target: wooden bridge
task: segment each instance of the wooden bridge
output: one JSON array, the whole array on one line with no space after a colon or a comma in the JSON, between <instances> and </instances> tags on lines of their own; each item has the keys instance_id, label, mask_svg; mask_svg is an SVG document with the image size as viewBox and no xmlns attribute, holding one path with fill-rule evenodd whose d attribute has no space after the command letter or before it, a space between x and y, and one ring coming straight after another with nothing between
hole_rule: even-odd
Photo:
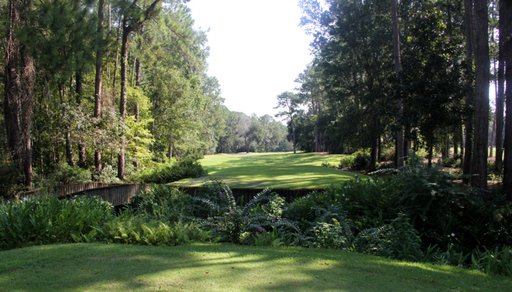
<instances>
[{"instance_id":1,"label":"wooden bridge","mask_svg":"<svg viewBox=\"0 0 512 292\"><path fill-rule=\"evenodd\" d=\"M97 196L117 207L128 204L133 196L151 190L152 186L147 184L113 184L97 182L89 182L85 183L80 183L61 186L56 188L49 194L61 198L71 197L77 195L82 195ZM294 199L311 193L316 191L319 192L324 189L271 189L289 202L293 201ZM232 191L236 201L243 205L247 203L259 193L265 189L235 188ZM179 187L179 189L190 195L195 195L199 187ZM41 191L36 190L25 193L22 197L31 198L41 196Z\"/></svg>"},{"instance_id":2,"label":"wooden bridge","mask_svg":"<svg viewBox=\"0 0 512 292\"><path fill-rule=\"evenodd\" d=\"M100 196L102 199L111 203L115 206L120 206L129 203L132 197L143 192L151 190L151 185L141 184L112 184L97 182L89 182L85 183L81 183L66 185L58 187L52 192L49 194L59 198L63 198L78 195ZM23 196L28 198L40 196L40 191L35 190L35 191L25 193Z\"/></svg>"}]
</instances>

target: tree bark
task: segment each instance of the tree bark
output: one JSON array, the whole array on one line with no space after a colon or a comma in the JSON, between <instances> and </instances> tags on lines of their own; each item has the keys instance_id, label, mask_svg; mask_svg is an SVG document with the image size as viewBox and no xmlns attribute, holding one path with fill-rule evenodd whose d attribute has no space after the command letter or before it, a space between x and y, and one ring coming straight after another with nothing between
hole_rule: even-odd
<instances>
[{"instance_id":1,"label":"tree bark","mask_svg":"<svg viewBox=\"0 0 512 292\"><path fill-rule=\"evenodd\" d=\"M397 168L403 167L405 155L404 150L404 128L400 120L403 114L403 102L400 97L397 102L397 117L399 128L396 134L396 147L395 151L396 155L396 164ZM398 20L398 16L397 5L396 0L391 0L392 15L393 27L393 43L394 53L395 71L398 76L401 69L400 46L399 27Z\"/></svg>"},{"instance_id":2,"label":"tree bark","mask_svg":"<svg viewBox=\"0 0 512 292\"><path fill-rule=\"evenodd\" d=\"M98 48L96 52L96 64L95 87L95 91L94 116L97 122L101 118L102 86L103 52L102 43L103 36L104 14L104 0L99 0L98 7L98 19L97 42ZM101 174L102 170L101 152L97 144L95 150L95 164L96 174ZM95 127L97 128L97 124Z\"/></svg>"},{"instance_id":3,"label":"tree bark","mask_svg":"<svg viewBox=\"0 0 512 292\"><path fill-rule=\"evenodd\" d=\"M503 27L503 31L500 31L500 42L503 41L503 48L505 68L506 68L505 74L506 90L505 92L506 108L507 113L512 113L512 26L512 2L508 0L500 0L500 19L504 19ZM503 186L508 199L512 201L512 114L507 114L505 122L505 137L504 150L505 154L504 161L504 173Z\"/></svg>"},{"instance_id":4,"label":"tree bark","mask_svg":"<svg viewBox=\"0 0 512 292\"><path fill-rule=\"evenodd\" d=\"M462 162L463 174L465 175L463 179L465 183L469 183L469 178L472 173L473 140L473 125L474 95L472 90L468 90L465 99L467 109L467 113L465 121L465 132L464 157ZM471 79L473 74L472 66L473 62L473 0L464 0L465 20L466 51L466 59L468 63L467 72L468 79Z\"/></svg>"},{"instance_id":5,"label":"tree bark","mask_svg":"<svg viewBox=\"0 0 512 292\"><path fill-rule=\"evenodd\" d=\"M476 72L475 89L475 108L474 125L475 129L474 142L474 151L472 165L473 173L475 174L472 178L472 185L477 188L487 189L487 169L488 147L489 108L489 80L490 76L489 65L488 25L488 9L486 0L474 0L475 14L475 68Z\"/></svg>"},{"instance_id":6,"label":"tree bark","mask_svg":"<svg viewBox=\"0 0 512 292\"><path fill-rule=\"evenodd\" d=\"M81 168L87 168L86 155L86 148L84 140L82 136L79 137L78 148L78 166ZM80 107L82 107L83 87L83 76L81 70L79 69L76 73L76 86L77 102Z\"/></svg>"},{"instance_id":7,"label":"tree bark","mask_svg":"<svg viewBox=\"0 0 512 292\"><path fill-rule=\"evenodd\" d=\"M499 41L498 64L498 87L496 99L496 167L497 170L502 170L503 154L503 138L504 116L504 108L505 82L505 53L503 45L505 39L503 38L504 34L507 29L505 26L506 20L502 17L502 13L501 9L505 6L501 3L505 1L500 1L499 22L499 28L500 34Z\"/></svg>"},{"instance_id":8,"label":"tree bark","mask_svg":"<svg viewBox=\"0 0 512 292\"><path fill-rule=\"evenodd\" d=\"M7 32L7 36L5 62L5 80L4 84L5 88L4 97L4 114L7 138L8 145L12 160L18 163L21 157L20 149L21 133L19 112L20 114L20 76L18 67L19 59L19 49L20 45L14 34L15 28L19 26L19 18L18 9L19 1L11 0L9 3L9 27Z\"/></svg>"},{"instance_id":9,"label":"tree bark","mask_svg":"<svg viewBox=\"0 0 512 292\"><path fill-rule=\"evenodd\" d=\"M32 92L34 73L34 61L27 53L25 48L15 36L15 30L25 25L26 14L31 3L30 0L21 1L11 0L9 3L9 24L7 32L5 63L5 77L4 108L6 131L9 150L12 160L16 162L23 172L25 186L32 187L32 160L31 133L33 110L33 96Z\"/></svg>"},{"instance_id":10,"label":"tree bark","mask_svg":"<svg viewBox=\"0 0 512 292\"><path fill-rule=\"evenodd\" d=\"M125 15L122 22L122 35L121 58L121 70L120 74L121 80L121 89L119 109L121 121L122 125L125 125L126 115L126 102L127 80L127 66L128 52L127 48L128 38L129 34L133 31L133 27L127 25L127 16ZM125 141L125 137L126 136L122 135L121 147L118 159L118 177L120 180L124 180L125 164L125 146L124 148Z\"/></svg>"}]
</instances>

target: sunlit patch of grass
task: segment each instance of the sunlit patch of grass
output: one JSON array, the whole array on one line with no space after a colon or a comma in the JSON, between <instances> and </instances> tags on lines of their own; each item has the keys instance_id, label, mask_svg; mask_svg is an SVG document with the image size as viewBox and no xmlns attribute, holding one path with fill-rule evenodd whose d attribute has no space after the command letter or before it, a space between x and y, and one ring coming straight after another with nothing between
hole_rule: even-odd
<instances>
[{"instance_id":1,"label":"sunlit patch of grass","mask_svg":"<svg viewBox=\"0 0 512 292\"><path fill-rule=\"evenodd\" d=\"M322 155L315 153L253 153L249 154L221 154L205 156L200 162L208 172L209 176L221 179L233 188L264 188L268 187L277 188L321 188L333 185L338 185L354 177L353 173L343 171L322 166L323 164L334 165L339 165L340 159L344 156L340 154ZM204 182L204 179L188 179L175 183L178 185L198 185Z\"/></svg>"},{"instance_id":2,"label":"sunlit patch of grass","mask_svg":"<svg viewBox=\"0 0 512 292\"><path fill-rule=\"evenodd\" d=\"M457 267L403 262L345 251L320 249L260 247L218 244L195 244L167 247L91 244L74 244L37 246L0 252L0 291L146 291L151 290L174 291L393 291L508 291L512 284L512 279L498 276L491 276Z\"/></svg>"}]
</instances>

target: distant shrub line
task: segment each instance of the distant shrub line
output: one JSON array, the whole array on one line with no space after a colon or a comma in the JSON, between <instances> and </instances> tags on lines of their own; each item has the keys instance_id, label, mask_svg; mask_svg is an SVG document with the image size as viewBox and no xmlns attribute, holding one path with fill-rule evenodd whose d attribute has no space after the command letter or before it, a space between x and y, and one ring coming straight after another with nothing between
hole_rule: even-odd
<instances>
[{"instance_id":1,"label":"distant shrub line","mask_svg":"<svg viewBox=\"0 0 512 292\"><path fill-rule=\"evenodd\" d=\"M512 239L512 215L510 205L497 194L483 193L454 182L454 177L436 168L430 169L419 163L409 165L396 175L382 178L355 179L337 187L326 188L288 202L276 192L266 188L243 206L237 202L230 188L220 180L213 180L203 186L192 196L175 188L157 184L151 192L135 196L125 210L118 215L113 215L112 206L96 198L83 197L60 201L54 198L42 198L0 203L0 249L7 249L38 244L69 242L96 242L159 245L174 245L194 241L219 241L250 245L297 246L316 248L335 248L404 260L461 266L495 274L512 275L512 250L508 245Z\"/></svg>"}]
</instances>

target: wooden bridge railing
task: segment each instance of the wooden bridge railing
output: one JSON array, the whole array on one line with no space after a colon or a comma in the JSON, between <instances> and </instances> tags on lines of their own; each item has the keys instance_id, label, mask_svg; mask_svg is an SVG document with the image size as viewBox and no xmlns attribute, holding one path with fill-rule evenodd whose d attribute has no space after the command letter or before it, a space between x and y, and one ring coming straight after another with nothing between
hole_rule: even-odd
<instances>
[{"instance_id":1,"label":"wooden bridge railing","mask_svg":"<svg viewBox=\"0 0 512 292\"><path fill-rule=\"evenodd\" d=\"M80 183L61 186L56 188L52 191L50 191L50 195L62 198L77 195L81 195L98 196L111 203L115 206L123 205L129 203L131 198L135 195L151 189L151 185L141 184L113 184L98 182L88 182L84 183ZM28 192L22 195L22 197L31 198L41 196L42 192L39 190L33 190L35 191Z\"/></svg>"},{"instance_id":2,"label":"wooden bridge railing","mask_svg":"<svg viewBox=\"0 0 512 292\"><path fill-rule=\"evenodd\" d=\"M115 206L118 206L128 204L133 196L140 193L151 190L151 185L141 184L120 184L118 185L113 185L91 189L86 190L79 192L70 194L67 196L74 195L81 195L98 196L111 203Z\"/></svg>"}]
</instances>

